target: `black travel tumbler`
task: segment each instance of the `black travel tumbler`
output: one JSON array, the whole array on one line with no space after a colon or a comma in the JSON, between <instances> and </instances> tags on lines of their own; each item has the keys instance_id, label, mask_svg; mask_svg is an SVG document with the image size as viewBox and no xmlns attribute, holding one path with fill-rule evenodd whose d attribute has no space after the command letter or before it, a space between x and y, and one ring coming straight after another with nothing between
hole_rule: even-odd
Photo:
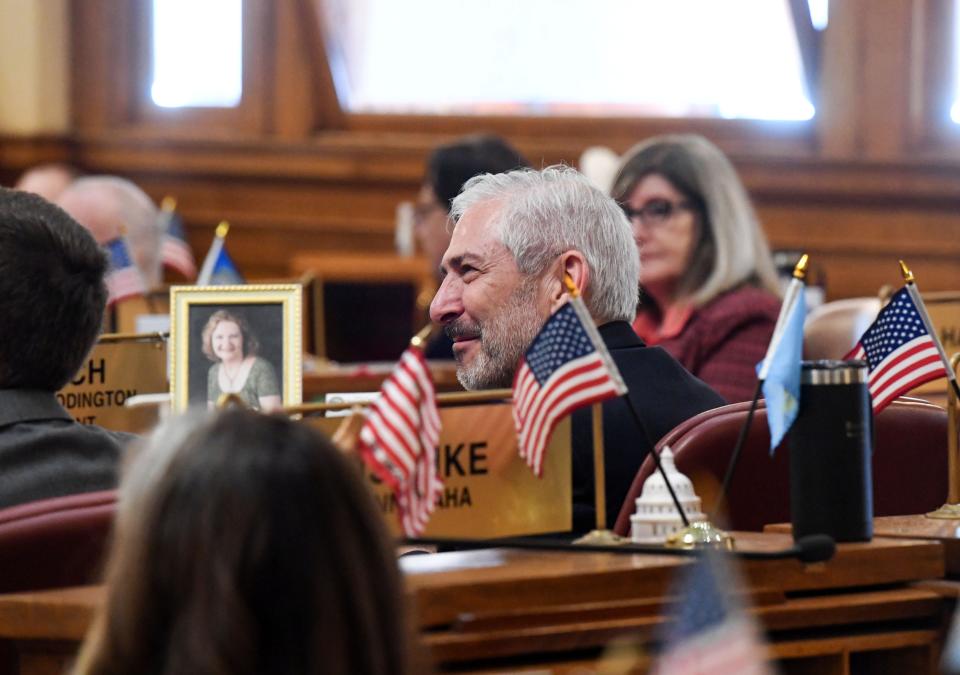
<instances>
[{"instance_id":1,"label":"black travel tumbler","mask_svg":"<svg viewBox=\"0 0 960 675\"><path fill-rule=\"evenodd\" d=\"M872 432L872 411L867 384L867 365L862 361L806 361L802 364L799 412L789 433L790 457L790 491L793 534L795 540L813 534L828 534L838 541L870 541L873 530L873 504L871 462L873 445Z\"/></svg>"}]
</instances>

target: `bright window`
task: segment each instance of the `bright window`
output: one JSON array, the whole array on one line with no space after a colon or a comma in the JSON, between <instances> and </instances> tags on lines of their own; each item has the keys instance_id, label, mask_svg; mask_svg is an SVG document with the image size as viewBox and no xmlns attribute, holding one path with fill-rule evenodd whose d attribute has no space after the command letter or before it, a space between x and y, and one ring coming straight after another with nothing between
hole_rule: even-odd
<instances>
[{"instance_id":1,"label":"bright window","mask_svg":"<svg viewBox=\"0 0 960 675\"><path fill-rule=\"evenodd\" d=\"M153 72L151 95L154 104L163 107L235 107L240 103L242 92L242 0L153 0L152 12L153 24Z\"/></svg>"},{"instance_id":2,"label":"bright window","mask_svg":"<svg viewBox=\"0 0 960 675\"><path fill-rule=\"evenodd\" d=\"M338 93L347 110L386 113L532 114L690 116L795 120L812 118L815 110L808 97L799 50L787 0L403 0L326 0L328 36Z\"/></svg>"},{"instance_id":3,"label":"bright window","mask_svg":"<svg viewBox=\"0 0 960 675\"><path fill-rule=\"evenodd\" d=\"M951 107L951 119L956 123L960 123L960 0L954 0L954 14L953 37L954 41L953 64L953 103Z\"/></svg>"}]
</instances>

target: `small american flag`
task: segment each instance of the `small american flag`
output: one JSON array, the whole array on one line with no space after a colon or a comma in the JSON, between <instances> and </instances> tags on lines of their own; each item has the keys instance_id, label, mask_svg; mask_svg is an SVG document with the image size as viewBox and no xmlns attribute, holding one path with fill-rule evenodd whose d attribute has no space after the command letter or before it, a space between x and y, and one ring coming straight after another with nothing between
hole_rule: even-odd
<instances>
[{"instance_id":1,"label":"small american flag","mask_svg":"<svg viewBox=\"0 0 960 675\"><path fill-rule=\"evenodd\" d=\"M734 585L727 570L729 562L721 557L722 553L708 550L695 562L685 567L680 584L680 596L678 610L667 636L665 649L651 671L653 675L765 675L774 672L768 663L766 651L753 622L723 590Z\"/></svg>"},{"instance_id":2,"label":"small american flag","mask_svg":"<svg viewBox=\"0 0 960 675\"><path fill-rule=\"evenodd\" d=\"M883 308L874 322L865 332L856 346L845 358L864 360L868 363L868 381L874 415L886 407L892 400L925 382L946 376L947 372L935 339L928 331L925 323L906 286L894 295L888 305Z\"/></svg>"},{"instance_id":3,"label":"small american flag","mask_svg":"<svg viewBox=\"0 0 960 675\"><path fill-rule=\"evenodd\" d=\"M187 241L182 220L175 210L162 210L160 216L163 234L163 241L161 251L161 257L163 265L172 268L190 280L196 279L197 267L193 252Z\"/></svg>"},{"instance_id":4,"label":"small american flag","mask_svg":"<svg viewBox=\"0 0 960 675\"><path fill-rule=\"evenodd\" d=\"M382 385L380 395L368 408L365 422L359 434L358 448L368 468L391 487L396 498L402 528L406 536L417 536L422 533L435 506L435 500L444 487L437 474L436 449L441 427L434 386L430 372L421 350L411 346L405 351L396 367Z\"/></svg>"},{"instance_id":5,"label":"small american flag","mask_svg":"<svg viewBox=\"0 0 960 675\"><path fill-rule=\"evenodd\" d=\"M146 288L142 276L131 260L126 244L122 238L117 238L105 245L109 259L108 269L104 279L108 292L108 306L129 297L146 294Z\"/></svg>"},{"instance_id":6,"label":"small american flag","mask_svg":"<svg viewBox=\"0 0 960 675\"><path fill-rule=\"evenodd\" d=\"M513 387L513 415L519 439L519 452L537 476L541 476L545 451L554 428L560 419L576 408L626 393L627 389L580 297L573 297L549 318L526 352L515 375Z\"/></svg>"}]
</instances>

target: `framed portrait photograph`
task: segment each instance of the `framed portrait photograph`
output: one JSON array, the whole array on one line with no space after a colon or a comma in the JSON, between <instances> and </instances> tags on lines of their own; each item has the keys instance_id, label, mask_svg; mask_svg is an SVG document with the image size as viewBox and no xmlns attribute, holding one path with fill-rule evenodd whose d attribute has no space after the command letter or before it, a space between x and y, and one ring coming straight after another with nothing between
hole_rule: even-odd
<instances>
[{"instance_id":1,"label":"framed portrait photograph","mask_svg":"<svg viewBox=\"0 0 960 675\"><path fill-rule=\"evenodd\" d=\"M224 394L235 394L249 407L267 412L302 402L302 307L303 289L300 284L253 284L233 286L176 286L171 288L170 373L171 405L176 412L197 406L215 406Z\"/></svg>"}]
</instances>

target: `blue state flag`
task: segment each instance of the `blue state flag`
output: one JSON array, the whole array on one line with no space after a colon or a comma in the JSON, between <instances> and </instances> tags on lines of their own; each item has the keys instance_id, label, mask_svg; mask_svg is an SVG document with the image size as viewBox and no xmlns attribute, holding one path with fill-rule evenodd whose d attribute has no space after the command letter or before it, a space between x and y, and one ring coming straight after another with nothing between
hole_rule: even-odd
<instances>
[{"instance_id":1,"label":"blue state flag","mask_svg":"<svg viewBox=\"0 0 960 675\"><path fill-rule=\"evenodd\" d=\"M805 297L803 292L796 294L796 299L784 324L782 332L772 354L768 358L768 374L762 386L771 438L771 454L781 442L797 416L800 399L800 387L804 321L806 316ZM764 361L757 365L758 372L762 369Z\"/></svg>"},{"instance_id":2,"label":"blue state flag","mask_svg":"<svg viewBox=\"0 0 960 675\"><path fill-rule=\"evenodd\" d=\"M240 285L245 283L244 279L236 266L230 257L225 247L222 247L214 262L209 283L208 285Z\"/></svg>"}]
</instances>

